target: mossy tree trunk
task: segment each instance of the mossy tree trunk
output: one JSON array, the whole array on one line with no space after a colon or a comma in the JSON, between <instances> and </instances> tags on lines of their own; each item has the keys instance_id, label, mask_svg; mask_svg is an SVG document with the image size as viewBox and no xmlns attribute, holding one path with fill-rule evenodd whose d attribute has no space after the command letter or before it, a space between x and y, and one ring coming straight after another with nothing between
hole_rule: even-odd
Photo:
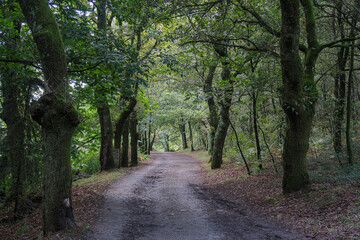
<instances>
[{"instance_id":1,"label":"mossy tree trunk","mask_svg":"<svg viewBox=\"0 0 360 240\"><path fill-rule=\"evenodd\" d=\"M219 105L220 109L219 114L219 120L218 125L216 129L214 140L213 148L211 158L211 168L213 169L220 168L222 164L223 149L227 133L228 128L230 123L230 113L229 113L232 101L233 92L234 90L233 83L233 79L231 78L231 74L230 63L228 57L228 52L225 46L220 45L216 45L215 48L216 53L219 55L222 65L221 84L221 88L223 92L222 97L219 101Z\"/></svg>"},{"instance_id":2,"label":"mossy tree trunk","mask_svg":"<svg viewBox=\"0 0 360 240\"><path fill-rule=\"evenodd\" d=\"M14 211L14 218L15 220L19 218L21 214L21 203L23 192L24 184L25 145L25 120L22 113L20 112L21 100L21 90L16 84L16 66L12 66L12 69L5 67L3 74L3 79L1 80L3 101L2 105L3 109L1 117L6 124L5 154L10 161L12 182L11 187L11 200L15 202Z\"/></svg>"},{"instance_id":3,"label":"mossy tree trunk","mask_svg":"<svg viewBox=\"0 0 360 240\"><path fill-rule=\"evenodd\" d=\"M121 151L121 138L125 122L128 120L130 115L133 111L137 103L136 94L137 96L137 85L135 88L134 94L135 95L130 97L123 110L121 111L120 116L116 122L115 125L114 147L116 150L117 148L120 153Z\"/></svg>"},{"instance_id":4,"label":"mossy tree trunk","mask_svg":"<svg viewBox=\"0 0 360 240\"><path fill-rule=\"evenodd\" d=\"M351 127L352 105L352 94L353 88L354 68L355 46L355 42L352 42L351 47L349 73L348 80L347 89L346 120L346 139L347 159L349 164L353 164L354 163L353 154L352 144L351 133ZM357 24L359 19L359 14L357 11L353 13L352 20L352 25L350 33L350 37L353 38L355 37L356 33ZM356 6L358 10L360 7L360 3L356 1Z\"/></svg>"},{"instance_id":5,"label":"mossy tree trunk","mask_svg":"<svg viewBox=\"0 0 360 240\"><path fill-rule=\"evenodd\" d=\"M135 111L132 112L130 119L130 127L131 145L131 166L137 166L138 164L138 152L137 154L138 138L137 127L138 123L137 116L137 112Z\"/></svg>"},{"instance_id":6,"label":"mossy tree trunk","mask_svg":"<svg viewBox=\"0 0 360 240\"><path fill-rule=\"evenodd\" d=\"M112 124L111 115L106 94L102 92L100 86L97 86L95 92L95 98L97 102L97 111L99 116L99 120L101 129L101 137L100 158L100 162L101 170L109 170L115 167L113 152L113 128ZM106 12L107 0L97 0L97 13L98 17L97 26L101 33L101 38L106 38ZM102 79L99 79L100 83Z\"/></svg>"},{"instance_id":7,"label":"mossy tree trunk","mask_svg":"<svg viewBox=\"0 0 360 240\"><path fill-rule=\"evenodd\" d=\"M130 115L133 111L137 103L137 98L138 84L136 83L133 89L131 96L125 96L127 95L122 96L124 103L123 110L122 108L120 116L118 119L115 124L114 148L121 152L121 138L123 131L124 125L129 118ZM131 41L132 45L136 37L137 41L136 42L136 52L133 56L133 58L132 62L135 63L139 60L138 59L139 54L142 44L141 36L142 30L142 26L140 25L138 29L135 31ZM132 78L134 74L129 71L126 71L124 76L126 81ZM144 144L141 146L145 148L145 151L147 151L147 147L146 149Z\"/></svg>"},{"instance_id":8,"label":"mossy tree trunk","mask_svg":"<svg viewBox=\"0 0 360 240\"><path fill-rule=\"evenodd\" d=\"M183 149L189 148L188 147L186 135L186 128L184 123L180 123L179 126L180 133L181 135L182 145Z\"/></svg>"},{"instance_id":9,"label":"mossy tree trunk","mask_svg":"<svg viewBox=\"0 0 360 240\"><path fill-rule=\"evenodd\" d=\"M354 62L355 46L351 47L350 65L350 69L348 78L347 95L347 100L346 111L347 109L346 116L346 139L347 159L349 164L353 164L354 163L352 146L351 131L351 125L352 105L352 91L354 66Z\"/></svg>"},{"instance_id":10,"label":"mossy tree trunk","mask_svg":"<svg viewBox=\"0 0 360 240\"><path fill-rule=\"evenodd\" d=\"M189 131L190 146L191 151L195 151L194 146L193 139L193 135L192 130L191 123L192 122L188 121Z\"/></svg>"},{"instance_id":11,"label":"mossy tree trunk","mask_svg":"<svg viewBox=\"0 0 360 240\"><path fill-rule=\"evenodd\" d=\"M128 159L129 143L129 120L127 120L124 125L122 135L122 139L123 139L122 143L122 147L120 163L120 167L128 167L128 163L129 157Z\"/></svg>"},{"instance_id":12,"label":"mossy tree trunk","mask_svg":"<svg viewBox=\"0 0 360 240\"><path fill-rule=\"evenodd\" d=\"M209 110L209 125L210 125L208 141L208 153L211 154L213 149L214 143L215 134L218 124L219 121L218 116L218 110L215 101L213 93L213 87L212 89L213 80L217 66L209 66L209 71L204 83L204 90L206 97Z\"/></svg>"},{"instance_id":13,"label":"mossy tree trunk","mask_svg":"<svg viewBox=\"0 0 360 240\"><path fill-rule=\"evenodd\" d=\"M344 46L339 48L337 55L337 72L335 76L334 93L335 100L334 117L334 127L333 138L334 148L335 152L338 156L341 155L343 150L342 145L342 127L344 116L345 104L346 82L346 77L345 68L348 60L349 52L349 48ZM338 1L334 4L336 4L337 12L337 16L334 20L334 22L336 18L338 25L338 30L342 39L346 38L345 37L345 31L342 13L343 5L343 1ZM335 29L333 29L334 35L336 36L337 29ZM332 25L335 27L335 23Z\"/></svg>"},{"instance_id":14,"label":"mossy tree trunk","mask_svg":"<svg viewBox=\"0 0 360 240\"><path fill-rule=\"evenodd\" d=\"M78 112L73 108L68 92L67 67L65 53L61 35L55 18L46 0L19 0L22 11L31 30L32 34L40 55L40 59L45 80L51 92L46 93L32 106L31 113L33 119L41 125L43 132L44 154L43 161L44 165L42 193L43 231L45 236L52 232L75 226L72 207L71 189L72 183L72 175L70 158L71 154L71 142L74 131L79 122Z\"/></svg>"},{"instance_id":15,"label":"mossy tree trunk","mask_svg":"<svg viewBox=\"0 0 360 240\"><path fill-rule=\"evenodd\" d=\"M281 38L281 61L283 85L282 93L283 107L287 120L287 124L286 135L284 141L283 154L282 158L284 170L283 179L283 190L285 194L299 190L309 183L309 178L307 160L306 156L309 146L309 140L313 117L315 112L315 106L318 96L316 85L314 78L314 72L316 60L322 48L318 43L316 34L313 4L311 0L305 0L301 1L305 13L306 23L307 47L305 51L305 58L303 67L299 54L299 40L300 36L299 11L300 0L293 1L281 0L282 23Z\"/></svg>"},{"instance_id":16,"label":"mossy tree trunk","mask_svg":"<svg viewBox=\"0 0 360 240\"><path fill-rule=\"evenodd\" d=\"M101 136L100 159L100 163L101 171L106 170L104 171L109 170L115 167L114 159L113 154L113 143L112 145L113 137L113 130L112 126L110 110L108 104L104 101L99 102L102 95L98 95L97 100L98 100L97 107L97 111L99 116L101 131ZM101 94L99 93L94 93L97 94Z\"/></svg>"},{"instance_id":17,"label":"mossy tree trunk","mask_svg":"<svg viewBox=\"0 0 360 240\"><path fill-rule=\"evenodd\" d=\"M1 85L2 97L3 97L1 117L6 124L6 136L5 141L4 154L10 162L12 179L11 184L11 194L10 199L15 202L14 211L14 219L17 220L21 215L22 200L24 188L24 182L25 178L24 174L25 156L25 120L24 113L21 109L22 102L22 92L24 91L21 87L21 83L16 79L20 78L19 73L22 69L17 65L19 64L3 63L0 69L2 74ZM18 33L14 37L5 35L5 45L7 50L6 55L11 58L15 58L18 52L17 50L20 40L21 22L17 19L13 21L14 32ZM14 5L10 4L10 14L14 14Z\"/></svg>"}]
</instances>

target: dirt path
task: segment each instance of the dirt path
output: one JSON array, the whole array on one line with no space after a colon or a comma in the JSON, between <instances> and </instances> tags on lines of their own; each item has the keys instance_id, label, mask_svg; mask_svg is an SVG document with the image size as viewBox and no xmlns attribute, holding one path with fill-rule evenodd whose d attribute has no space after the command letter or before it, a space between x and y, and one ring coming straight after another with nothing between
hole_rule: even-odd
<instances>
[{"instance_id":1,"label":"dirt path","mask_svg":"<svg viewBox=\"0 0 360 240\"><path fill-rule=\"evenodd\" d=\"M287 230L282 226L267 222L251 215L244 207L238 206L204 190L201 186L201 182L198 176L200 166L198 161L188 156L175 153L162 153L154 152L154 162L125 177L113 184L107 193L104 210L89 239L122 239L126 240L137 239L167 240L174 239L194 240L203 239L301 239L303 238Z\"/></svg>"}]
</instances>

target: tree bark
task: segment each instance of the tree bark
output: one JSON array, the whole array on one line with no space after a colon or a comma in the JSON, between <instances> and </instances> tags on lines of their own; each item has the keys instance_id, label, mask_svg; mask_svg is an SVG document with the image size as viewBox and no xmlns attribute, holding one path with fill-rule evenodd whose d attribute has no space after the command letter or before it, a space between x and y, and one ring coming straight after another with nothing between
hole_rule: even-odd
<instances>
[{"instance_id":1,"label":"tree bark","mask_svg":"<svg viewBox=\"0 0 360 240\"><path fill-rule=\"evenodd\" d=\"M157 133L155 130L152 138L150 142L150 150L153 151L153 145L155 141L157 134Z\"/></svg>"},{"instance_id":2,"label":"tree bark","mask_svg":"<svg viewBox=\"0 0 360 240\"><path fill-rule=\"evenodd\" d=\"M128 163L129 157L128 159L129 143L129 120L127 120L124 125L123 130L122 139L123 137L122 145L121 158L121 162L120 167L128 167Z\"/></svg>"},{"instance_id":3,"label":"tree bark","mask_svg":"<svg viewBox=\"0 0 360 240\"><path fill-rule=\"evenodd\" d=\"M346 116L346 141L347 155L348 163L352 165L354 163L353 156L352 144L351 135L351 125L352 105L352 94L353 76L354 56L354 46L351 47L350 65L350 69L348 78L347 95L347 100L346 111L347 109Z\"/></svg>"},{"instance_id":4,"label":"tree bark","mask_svg":"<svg viewBox=\"0 0 360 240\"><path fill-rule=\"evenodd\" d=\"M147 154L148 146L148 141L147 136L148 136L146 131L144 131L143 134L143 150L144 154Z\"/></svg>"},{"instance_id":5,"label":"tree bark","mask_svg":"<svg viewBox=\"0 0 360 240\"><path fill-rule=\"evenodd\" d=\"M191 126L191 122L189 121L188 121L189 131L190 145L191 151L195 151L193 141L193 135Z\"/></svg>"},{"instance_id":6,"label":"tree bark","mask_svg":"<svg viewBox=\"0 0 360 240\"><path fill-rule=\"evenodd\" d=\"M211 154L213 149L214 143L215 134L218 124L219 121L218 116L218 110L214 98L212 84L216 69L217 66L210 66L209 68L209 72L205 80L204 86L204 90L207 100L207 102L209 110L209 123L210 127L209 134L208 153Z\"/></svg>"},{"instance_id":7,"label":"tree bark","mask_svg":"<svg viewBox=\"0 0 360 240\"><path fill-rule=\"evenodd\" d=\"M334 149L336 154L342 154L342 125L344 116L345 102L345 97L346 79L345 70L347 59L348 51L341 47L338 53L338 73L335 77L335 81L334 92L335 99L334 120Z\"/></svg>"},{"instance_id":8,"label":"tree bark","mask_svg":"<svg viewBox=\"0 0 360 240\"><path fill-rule=\"evenodd\" d=\"M148 138L147 149L147 154L150 155L151 151L151 125L152 115L150 111L149 115L148 130L148 136L147 140Z\"/></svg>"},{"instance_id":9,"label":"tree bark","mask_svg":"<svg viewBox=\"0 0 360 240\"><path fill-rule=\"evenodd\" d=\"M211 158L211 168L213 169L220 168L222 164L223 149L227 133L228 128L230 123L230 115L229 113L231 105L233 92L234 90L233 85L233 81L231 78L231 74L230 63L228 59L228 53L226 47L216 45L215 50L219 56L222 60L222 65L223 69L221 78L223 90L224 92L222 98L219 102L220 108L220 113L219 122L215 134L214 143Z\"/></svg>"},{"instance_id":10,"label":"tree bark","mask_svg":"<svg viewBox=\"0 0 360 240\"><path fill-rule=\"evenodd\" d=\"M20 6L33 35L34 40L40 54L40 59L45 80L51 92L47 93L43 96L32 106L31 112L32 118L42 126L44 146L44 155L43 159L44 167L42 194L43 226L43 231L45 236L52 232L74 226L74 220L71 195L72 175L70 158L71 154L71 142L74 131L79 122L78 112L73 108L68 92L67 67L65 53L61 35L54 16L48 5L47 0L19 0Z\"/></svg>"},{"instance_id":11,"label":"tree bark","mask_svg":"<svg viewBox=\"0 0 360 240\"><path fill-rule=\"evenodd\" d=\"M234 126L231 122L230 120L230 125L232 128L235 135L236 139L237 146L243 160L247 170L248 175L250 176L251 174L251 172L247 162L240 146L240 144L238 136L236 130Z\"/></svg>"},{"instance_id":12,"label":"tree bark","mask_svg":"<svg viewBox=\"0 0 360 240\"><path fill-rule=\"evenodd\" d=\"M312 0L302 0L306 21L306 34L308 47L305 54L304 69L299 54L299 37L300 32L299 17L299 0L293 1L281 0L282 24L280 47L281 51L281 61L283 85L282 94L282 106L287 118L287 127L283 150L283 165L284 169L283 180L283 193L289 193L299 190L309 183L309 176L306 156L309 145L309 139L313 117L315 112L315 106L318 96L314 75L315 63L321 48L317 40L313 4Z\"/></svg>"},{"instance_id":13,"label":"tree bark","mask_svg":"<svg viewBox=\"0 0 360 240\"><path fill-rule=\"evenodd\" d=\"M95 97L97 102L97 108L101 130L101 138L100 157L100 161L101 171L105 170L109 170L115 167L114 159L113 154L113 143L112 145L113 138L113 129L110 110L108 104L107 98L105 94L100 91L100 87L96 87L95 93ZM99 29L103 35L100 37L106 38L106 8L107 0L97 0L97 5L96 3L97 8L98 20L97 25Z\"/></svg>"},{"instance_id":14,"label":"tree bark","mask_svg":"<svg viewBox=\"0 0 360 240\"><path fill-rule=\"evenodd\" d=\"M254 88L252 93L253 109L253 124L254 128L255 138L257 153L257 160L258 166L261 171L262 167L261 152L261 150L259 136L258 130L257 115L257 98Z\"/></svg>"},{"instance_id":15,"label":"tree bark","mask_svg":"<svg viewBox=\"0 0 360 240\"><path fill-rule=\"evenodd\" d=\"M345 104L346 82L346 78L345 69L348 59L349 52L349 48L340 47L337 54L338 61L337 68L337 72L335 77L334 94L335 98L334 121L334 133L333 140L335 153L339 156L343 152L342 145L342 127L344 115ZM341 1L336 1L337 13L337 21L339 26L339 30L341 38L344 39L345 37L345 32L342 14L342 10L343 2ZM336 31L334 28L334 34Z\"/></svg>"},{"instance_id":16,"label":"tree bark","mask_svg":"<svg viewBox=\"0 0 360 240\"><path fill-rule=\"evenodd\" d=\"M137 124L138 126L137 114L134 110L130 118L130 127L131 145L131 166L137 166L138 164L138 152L137 154L138 148L137 150L138 142Z\"/></svg>"},{"instance_id":17,"label":"tree bark","mask_svg":"<svg viewBox=\"0 0 360 240\"><path fill-rule=\"evenodd\" d=\"M98 101L98 104L97 109L100 121L101 133L101 140L100 157L100 161L101 171L106 170L104 171L109 170L115 167L114 159L113 154L113 146L112 142L113 138L113 130L112 126L110 110L106 102L99 103ZM98 100L99 102L99 98L98 96ZM98 94L100 93L95 93Z\"/></svg>"},{"instance_id":18,"label":"tree bark","mask_svg":"<svg viewBox=\"0 0 360 240\"><path fill-rule=\"evenodd\" d=\"M115 124L115 130L114 145L115 149L119 149L120 152L121 142L121 137L124 125L127 120L134 109L137 103L136 95L137 93L137 88L136 86L135 92L135 96L130 97L129 101L127 105L121 113L119 118L118 119Z\"/></svg>"},{"instance_id":19,"label":"tree bark","mask_svg":"<svg viewBox=\"0 0 360 240\"><path fill-rule=\"evenodd\" d=\"M179 126L181 137L182 141L182 145L183 149L184 149L188 148L186 136L185 124L183 123L182 122Z\"/></svg>"},{"instance_id":20,"label":"tree bark","mask_svg":"<svg viewBox=\"0 0 360 240\"><path fill-rule=\"evenodd\" d=\"M2 76L1 83L2 97L3 97L1 117L6 124L6 130L5 147L4 152L10 162L12 182L11 190L12 194L9 198L15 203L14 208L14 219L17 220L21 215L21 209L24 186L25 175L24 171L25 159L25 118L21 116L26 113L21 114L22 95L22 91L20 84L17 80L19 77L19 73L21 70L17 65L9 63L5 63L5 65L1 67ZM18 34L14 37L7 36L8 41L4 42L7 49L7 54L12 57L17 55L17 48L20 41L21 22L18 19L13 21L14 30ZM14 14L13 6L11 5L10 14Z\"/></svg>"},{"instance_id":21,"label":"tree bark","mask_svg":"<svg viewBox=\"0 0 360 240\"><path fill-rule=\"evenodd\" d=\"M346 143L348 163L352 165L354 163L353 156L352 146L351 131L351 126L352 104L352 91L353 87L354 67L354 63L355 49L354 42L352 42L350 57L350 67L348 79L347 92L346 119ZM359 13L355 12L354 14L353 12L352 25L351 31L350 33L350 37L355 37L355 31L359 17ZM356 7L358 8L360 7L360 3L356 1Z\"/></svg>"}]
</instances>

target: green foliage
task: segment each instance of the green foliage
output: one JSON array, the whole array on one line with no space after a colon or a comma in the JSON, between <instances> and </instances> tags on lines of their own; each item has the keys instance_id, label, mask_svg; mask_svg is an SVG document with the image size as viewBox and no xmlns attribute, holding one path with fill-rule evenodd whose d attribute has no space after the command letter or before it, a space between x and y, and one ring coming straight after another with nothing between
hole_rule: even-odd
<instances>
[{"instance_id":1,"label":"green foliage","mask_svg":"<svg viewBox=\"0 0 360 240\"><path fill-rule=\"evenodd\" d=\"M19 238L20 236L24 234L30 230L30 226L26 223L24 225L17 230L15 234L15 238Z\"/></svg>"}]
</instances>

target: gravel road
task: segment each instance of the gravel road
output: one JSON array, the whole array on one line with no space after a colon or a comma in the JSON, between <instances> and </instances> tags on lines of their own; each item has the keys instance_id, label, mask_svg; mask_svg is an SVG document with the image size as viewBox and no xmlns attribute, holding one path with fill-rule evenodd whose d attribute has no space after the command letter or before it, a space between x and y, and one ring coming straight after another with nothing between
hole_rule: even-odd
<instances>
[{"instance_id":1,"label":"gravel road","mask_svg":"<svg viewBox=\"0 0 360 240\"><path fill-rule=\"evenodd\" d=\"M262 239L305 239L279 224L268 222L250 213L246 207L229 202L217 195L208 192L202 187L199 175L200 163L189 156L176 153L165 153L153 152L153 162L128 175L114 183L106 193L104 209L88 238L100 240L120 239L129 240L135 239L158 240L195 240L226 239Z\"/></svg>"}]
</instances>

